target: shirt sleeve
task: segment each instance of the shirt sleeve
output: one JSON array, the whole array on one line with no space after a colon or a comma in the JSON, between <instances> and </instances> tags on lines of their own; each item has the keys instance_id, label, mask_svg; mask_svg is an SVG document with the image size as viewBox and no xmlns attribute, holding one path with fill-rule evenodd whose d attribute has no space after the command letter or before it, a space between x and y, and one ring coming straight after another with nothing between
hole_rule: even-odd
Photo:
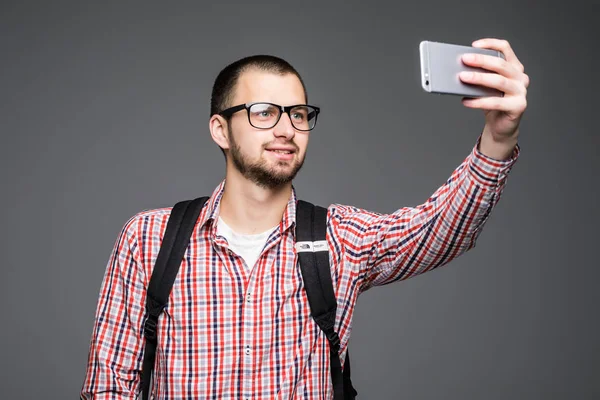
<instances>
[{"instance_id":1,"label":"shirt sleeve","mask_svg":"<svg viewBox=\"0 0 600 400\"><path fill-rule=\"evenodd\" d=\"M372 287L410 278L444 265L474 247L477 239L492 210L498 202L506 184L507 177L520 153L520 145L516 146L511 157L506 160L496 160L485 155L478 150L481 139L481 134L471 153L453 172L448 180L429 197L426 202L415 207L403 207L390 214L382 214L347 205L333 204L330 209L330 220L333 226L335 248L340 248L345 262L350 264L360 293Z\"/></svg>"},{"instance_id":2,"label":"shirt sleeve","mask_svg":"<svg viewBox=\"0 0 600 400\"><path fill-rule=\"evenodd\" d=\"M81 399L134 399L139 391L143 351L143 332L142 321L145 311L145 274L140 264L136 261L137 243L135 237L135 215L125 223L112 250L101 285L99 299L97 305L89 351L86 373L80 396Z\"/></svg>"}]
</instances>

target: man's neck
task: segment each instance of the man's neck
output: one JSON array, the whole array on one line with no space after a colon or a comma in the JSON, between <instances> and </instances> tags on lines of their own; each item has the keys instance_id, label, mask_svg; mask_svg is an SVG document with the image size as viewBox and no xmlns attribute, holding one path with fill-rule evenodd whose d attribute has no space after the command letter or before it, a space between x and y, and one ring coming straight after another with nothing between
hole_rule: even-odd
<instances>
[{"instance_id":1,"label":"man's neck","mask_svg":"<svg viewBox=\"0 0 600 400\"><path fill-rule=\"evenodd\" d=\"M279 224L281 221L291 195L292 187L291 183L275 189L266 189L246 180L240 176L226 177L224 192L220 202L219 215L231 229L240 234L254 234L261 233Z\"/></svg>"}]
</instances>

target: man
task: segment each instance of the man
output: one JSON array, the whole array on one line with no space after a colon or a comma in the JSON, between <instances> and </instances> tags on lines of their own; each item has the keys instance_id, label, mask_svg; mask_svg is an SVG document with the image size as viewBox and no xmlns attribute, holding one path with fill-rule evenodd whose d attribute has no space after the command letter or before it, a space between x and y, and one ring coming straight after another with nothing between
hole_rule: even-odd
<instances>
[{"instance_id":1,"label":"man","mask_svg":"<svg viewBox=\"0 0 600 400\"><path fill-rule=\"evenodd\" d=\"M286 61L268 55L242 59L226 67L218 76L213 88L209 126L212 138L226 155L226 176L202 210L158 328L158 346L152 395L159 399L323 399L332 397L327 340L312 318L295 252L296 193L291 183L305 160L310 132L315 126L319 110L307 104L306 90L298 73ZM404 207L389 215L338 204L328 206L327 235L332 278L338 306L335 328L341 338L340 357L343 366L357 296L370 288L415 276L443 265L472 248L489 214L500 198L509 172L519 156L519 122L526 107L526 89L530 81L507 41L486 38L472 45L502 51L507 59L478 55L463 62L491 71L462 77L465 82L501 89L505 97L463 100L466 106L485 110L486 125L467 158L425 203L415 208ZM114 247L102 283L90 349L87 371L81 394L84 399L133 399L139 391L144 345L145 294L171 208L142 211L126 222Z\"/></svg>"}]
</instances>

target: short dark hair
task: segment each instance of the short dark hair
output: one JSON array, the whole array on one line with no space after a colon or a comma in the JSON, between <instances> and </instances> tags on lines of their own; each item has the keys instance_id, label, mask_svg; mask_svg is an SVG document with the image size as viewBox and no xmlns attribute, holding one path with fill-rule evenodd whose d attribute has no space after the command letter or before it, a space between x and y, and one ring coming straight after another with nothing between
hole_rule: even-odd
<instances>
[{"instance_id":1,"label":"short dark hair","mask_svg":"<svg viewBox=\"0 0 600 400\"><path fill-rule=\"evenodd\" d=\"M245 72L252 69L281 75L292 74L296 76L301 82L304 92L306 102L309 102L305 85L300 75L292 65L283 59L272 55L254 55L242 58L228 65L220 71L214 82L212 90L210 108L210 117L232 106L232 102L235 95L235 88L240 76ZM224 155L225 151L221 148Z\"/></svg>"}]
</instances>

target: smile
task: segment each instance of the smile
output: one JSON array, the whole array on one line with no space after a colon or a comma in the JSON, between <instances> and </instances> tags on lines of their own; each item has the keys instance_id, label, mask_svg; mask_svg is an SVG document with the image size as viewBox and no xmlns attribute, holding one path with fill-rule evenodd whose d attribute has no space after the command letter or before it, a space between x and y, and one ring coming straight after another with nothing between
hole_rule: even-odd
<instances>
[{"instance_id":1,"label":"smile","mask_svg":"<svg viewBox=\"0 0 600 400\"><path fill-rule=\"evenodd\" d=\"M294 157L294 153L293 151L279 150L267 150L267 152L273 155L278 159L285 160L290 160Z\"/></svg>"}]
</instances>

